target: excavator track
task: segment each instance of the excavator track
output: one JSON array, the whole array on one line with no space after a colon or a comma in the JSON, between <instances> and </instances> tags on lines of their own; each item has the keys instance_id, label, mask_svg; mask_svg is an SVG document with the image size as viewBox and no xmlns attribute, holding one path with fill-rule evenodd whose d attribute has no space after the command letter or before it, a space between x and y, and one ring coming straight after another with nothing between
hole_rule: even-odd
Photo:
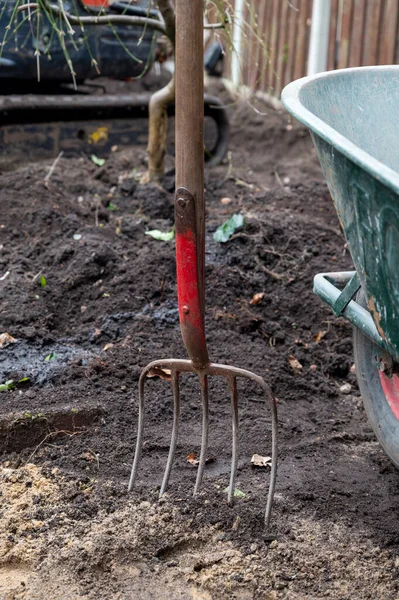
<instances>
[{"instance_id":1,"label":"excavator track","mask_svg":"<svg viewBox=\"0 0 399 600\"><path fill-rule=\"evenodd\" d=\"M28 94L0 96L0 167L6 168L7 164L14 164L20 161L56 158L61 151L67 156L83 154L104 157L108 155L113 147L146 146L148 139L148 110L151 93L106 94ZM220 100L216 97L205 95L204 99L205 129L205 160L208 165L215 165L220 163L226 155L229 136L229 126L226 110ZM168 110L169 116L174 117L175 108L172 104Z\"/></svg>"}]
</instances>

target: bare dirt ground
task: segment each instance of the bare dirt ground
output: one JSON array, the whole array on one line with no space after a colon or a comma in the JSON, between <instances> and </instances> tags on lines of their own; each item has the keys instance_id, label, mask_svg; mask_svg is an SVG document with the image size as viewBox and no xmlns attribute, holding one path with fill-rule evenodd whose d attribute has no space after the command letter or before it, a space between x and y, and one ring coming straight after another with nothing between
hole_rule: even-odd
<instances>
[{"instance_id":1,"label":"bare dirt ground","mask_svg":"<svg viewBox=\"0 0 399 600\"><path fill-rule=\"evenodd\" d=\"M0 394L2 467L0 474L0 598L6 600L148 599L195 600L252 599L397 599L399 595L399 475L379 447L367 423L352 367L351 329L312 294L312 277L317 272L346 269L352 264L308 134L286 116L259 104L256 112L243 102L230 107L232 130L230 162L207 172L207 329L212 358L264 374L279 400L279 472L271 535L264 536L263 521L269 470L250 467L252 453L270 454L270 414L257 388L240 387L241 448L237 487L244 494L231 509L226 502L231 446L229 400L221 381L211 382L210 462L200 495L192 499L196 470L185 457L199 451L201 414L195 378L184 379L181 434L169 493L158 503L157 495L168 450L172 418L170 386L167 381L151 380L148 385L145 443L137 490L129 496L126 490L134 448L137 422L137 383L140 369L152 359L185 356L177 323L174 242L158 242L145 235L146 229L170 230L173 224L173 170L161 185L142 186L137 180L145 168L145 152L137 149L112 154L103 167L97 167L86 157L60 160L47 187L43 183L50 163L29 164L0 175L0 276L1 311L1 330L18 340L0 349L0 383L12 379L17 388ZM246 226L225 245L214 242L213 231L231 214L241 212ZM250 305L253 295L264 292L261 303Z\"/></svg>"}]
</instances>

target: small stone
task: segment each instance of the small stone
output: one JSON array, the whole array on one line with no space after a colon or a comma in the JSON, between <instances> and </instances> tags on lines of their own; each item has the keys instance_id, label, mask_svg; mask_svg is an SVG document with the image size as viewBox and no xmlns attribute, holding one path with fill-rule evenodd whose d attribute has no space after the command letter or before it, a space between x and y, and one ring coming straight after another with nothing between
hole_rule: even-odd
<instances>
[{"instance_id":1,"label":"small stone","mask_svg":"<svg viewBox=\"0 0 399 600\"><path fill-rule=\"evenodd\" d=\"M347 395L351 393L352 388L351 384L348 383L344 383L339 389L340 393Z\"/></svg>"},{"instance_id":2,"label":"small stone","mask_svg":"<svg viewBox=\"0 0 399 600\"><path fill-rule=\"evenodd\" d=\"M353 374L357 373L356 372L356 366L357 365L353 364L352 365L350 368L350 372Z\"/></svg>"},{"instance_id":3,"label":"small stone","mask_svg":"<svg viewBox=\"0 0 399 600\"><path fill-rule=\"evenodd\" d=\"M229 197L223 197L220 202L224 205L227 205L231 203L232 201L233 200Z\"/></svg>"},{"instance_id":4,"label":"small stone","mask_svg":"<svg viewBox=\"0 0 399 600\"><path fill-rule=\"evenodd\" d=\"M271 549L276 548L278 543L277 544L277 540L274 540L270 543L269 548Z\"/></svg>"}]
</instances>

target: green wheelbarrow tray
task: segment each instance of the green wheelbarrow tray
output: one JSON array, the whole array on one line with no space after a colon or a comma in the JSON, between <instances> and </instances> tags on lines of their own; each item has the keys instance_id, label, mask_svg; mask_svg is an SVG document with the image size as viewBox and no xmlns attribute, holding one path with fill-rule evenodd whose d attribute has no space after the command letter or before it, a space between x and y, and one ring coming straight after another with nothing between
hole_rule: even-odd
<instances>
[{"instance_id":1,"label":"green wheelbarrow tray","mask_svg":"<svg viewBox=\"0 0 399 600\"><path fill-rule=\"evenodd\" d=\"M314 291L333 308L335 314L344 316L355 326L354 347L357 377L370 422L390 458L399 466L399 180L399 66L380 66L347 69L323 73L293 82L283 90L282 103L292 115L309 129L349 247L356 271L350 272L317 274L314 281Z\"/></svg>"}]
</instances>

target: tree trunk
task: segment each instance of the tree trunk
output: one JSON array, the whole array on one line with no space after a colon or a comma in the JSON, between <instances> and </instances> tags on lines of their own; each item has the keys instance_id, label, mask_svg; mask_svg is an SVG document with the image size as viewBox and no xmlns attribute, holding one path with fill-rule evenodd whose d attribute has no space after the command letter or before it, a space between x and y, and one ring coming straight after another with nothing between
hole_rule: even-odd
<instances>
[{"instance_id":1,"label":"tree trunk","mask_svg":"<svg viewBox=\"0 0 399 600\"><path fill-rule=\"evenodd\" d=\"M169 83L163 88L152 95L149 106L149 131L148 154L149 161L148 164L148 171L143 181L157 181L164 175L165 169L166 141L167 137L168 117L167 110L169 105L175 101L175 81L173 77Z\"/></svg>"},{"instance_id":2,"label":"tree trunk","mask_svg":"<svg viewBox=\"0 0 399 600\"><path fill-rule=\"evenodd\" d=\"M148 168L148 172L144 175L143 182L156 181L164 176L165 168L166 142L167 135L168 119L167 109L169 105L175 101L175 81L174 76L169 83L164 88L153 94L150 101L149 110L149 131L148 154L149 159ZM175 16L174 9L170 0L158 0L158 7L164 19L166 28L166 33L175 51Z\"/></svg>"}]
</instances>

